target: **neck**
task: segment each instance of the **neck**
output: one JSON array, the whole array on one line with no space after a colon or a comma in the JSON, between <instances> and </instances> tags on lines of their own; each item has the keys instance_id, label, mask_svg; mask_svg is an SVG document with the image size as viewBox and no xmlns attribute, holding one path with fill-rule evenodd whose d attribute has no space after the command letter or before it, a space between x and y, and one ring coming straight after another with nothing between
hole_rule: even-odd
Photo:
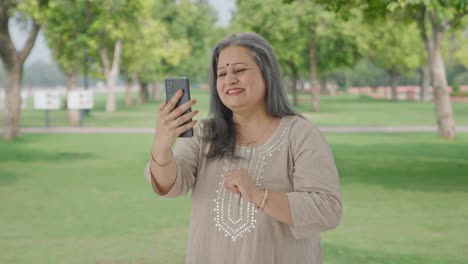
<instances>
[{"instance_id":1,"label":"neck","mask_svg":"<svg viewBox=\"0 0 468 264\"><path fill-rule=\"evenodd\" d=\"M247 114L233 113L233 117L236 128L237 140L242 145L256 145L260 144L270 135L276 119L265 111L258 111L256 112L251 112Z\"/></svg>"},{"instance_id":2,"label":"neck","mask_svg":"<svg viewBox=\"0 0 468 264\"><path fill-rule=\"evenodd\" d=\"M265 111L259 111L255 112L241 113L234 112L233 115L233 120L236 126L242 129L243 128L248 128L260 126L264 125L267 122L273 118Z\"/></svg>"}]
</instances>

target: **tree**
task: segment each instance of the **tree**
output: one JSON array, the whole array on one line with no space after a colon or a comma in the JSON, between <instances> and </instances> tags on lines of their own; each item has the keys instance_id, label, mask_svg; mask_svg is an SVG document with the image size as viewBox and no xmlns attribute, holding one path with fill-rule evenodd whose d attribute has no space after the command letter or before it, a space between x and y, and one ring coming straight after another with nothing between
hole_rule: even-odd
<instances>
[{"instance_id":1,"label":"tree","mask_svg":"<svg viewBox=\"0 0 468 264\"><path fill-rule=\"evenodd\" d=\"M285 76L289 78L290 82L289 87L293 95L292 102L294 106L298 106L297 86L297 82L300 78L301 73L307 72L307 65L308 61L306 56L302 55L306 53L307 39L301 31L295 10L296 6L277 3L275 0L268 0L266 1L238 1L237 7L237 11L234 15L233 24L234 31L253 31L261 35L270 42L274 49Z\"/></svg>"},{"instance_id":2,"label":"tree","mask_svg":"<svg viewBox=\"0 0 468 264\"><path fill-rule=\"evenodd\" d=\"M360 19L357 12L346 21L338 17L333 13L328 11L321 5L316 4L312 1L296 1L290 4L280 3L276 1L238 1L238 12L235 16L235 21L245 28L259 33L269 40L275 48L281 63L288 66L283 68L293 75L291 79L296 80L303 66L307 66L310 78L312 95L312 111L319 111L319 95L321 90L320 77L324 77L338 69L354 65L361 56L365 47L360 32L352 26ZM290 86L295 87L295 81Z\"/></svg>"},{"instance_id":3,"label":"tree","mask_svg":"<svg viewBox=\"0 0 468 264\"><path fill-rule=\"evenodd\" d=\"M417 21L419 25L422 38L426 47L432 79L434 95L434 102L436 110L436 116L439 135L446 138L451 139L455 138L456 132L451 103L447 87L447 83L446 72L441 50L444 33L459 26L460 22L468 13L468 0L453 0L449 1L441 0L371 0L367 1L353 0L337 0L333 1L321 0L310 0L311 2L324 4L328 9L334 10L338 13L347 14L349 10L354 7L363 8L368 16L372 17L387 16L391 19L404 17L410 21ZM293 2L296 0L282 0L286 2Z\"/></svg>"},{"instance_id":4,"label":"tree","mask_svg":"<svg viewBox=\"0 0 468 264\"><path fill-rule=\"evenodd\" d=\"M65 76L67 93L76 89L78 74L85 58L85 48L87 45L87 41L85 32L87 24L86 17L86 13L89 2L82 0L71 0L65 1L57 0L49 2L49 6L45 28L45 34L48 44L51 49L54 60L59 66ZM80 110L76 109L68 109L68 113L69 125L74 126L78 126L80 119Z\"/></svg>"},{"instance_id":5,"label":"tree","mask_svg":"<svg viewBox=\"0 0 468 264\"><path fill-rule=\"evenodd\" d=\"M433 0L429 1L423 0L415 0L408 2L401 0L393 0L388 5L388 9L391 11L401 10L405 14L413 18L415 14L420 14L416 18L420 23L421 34L425 44L428 55L431 72L438 129L438 133L443 137L451 139L455 138L456 134L456 128L449 93L447 87L446 71L442 55L442 41L445 32L452 28L455 28L463 17L468 15L468 0L455 0L451 1Z\"/></svg>"},{"instance_id":6,"label":"tree","mask_svg":"<svg viewBox=\"0 0 468 264\"><path fill-rule=\"evenodd\" d=\"M423 54L419 51L423 49L421 41L418 37L418 30L416 24L405 24L392 20L385 20L376 21L369 26L369 32L372 32L372 37L370 40L370 46L368 54L373 63L386 70L389 77L390 83L392 90L392 99L397 101L397 88L401 76L413 71L422 63Z\"/></svg>"},{"instance_id":7,"label":"tree","mask_svg":"<svg viewBox=\"0 0 468 264\"><path fill-rule=\"evenodd\" d=\"M210 59L210 55L213 48L216 43L221 37L222 32L216 26L216 13L212 6L205 0L189 1L191 0L182 0L178 1L172 0L162 0L153 10L153 16L163 21L167 28L170 38L176 41L187 41L189 50L188 56L184 56L180 64L175 66L167 64L167 72L173 75L185 76L189 77L191 83L207 82Z\"/></svg>"},{"instance_id":8,"label":"tree","mask_svg":"<svg viewBox=\"0 0 468 264\"><path fill-rule=\"evenodd\" d=\"M43 18L41 15L47 4L48 0L30 0L26 1L2 0L0 3L0 55L6 74L6 105L4 113L4 139L9 140L15 139L19 136L20 130L19 125L21 109L21 86L24 63L34 45L37 36L40 29ZM14 19L15 16L23 20L30 28L29 35L23 47L19 51L13 44L8 28L9 19Z\"/></svg>"},{"instance_id":9,"label":"tree","mask_svg":"<svg viewBox=\"0 0 468 264\"><path fill-rule=\"evenodd\" d=\"M96 1L87 0L89 3L89 27L88 32L89 40L88 45L92 56L100 59L102 71L106 80L107 91L106 112L114 112L116 109L116 93L115 88L120 70L120 62L124 43L127 39L128 34L133 28L137 26L138 16L141 10L141 1L137 0L122 0L116 1L112 0Z\"/></svg>"},{"instance_id":10,"label":"tree","mask_svg":"<svg viewBox=\"0 0 468 264\"><path fill-rule=\"evenodd\" d=\"M122 57L122 71L128 82L126 101L128 105L130 102L129 94L130 85L137 85L139 88L139 102L144 104L149 98L149 92L148 87L150 83L159 81L172 68L178 67L183 59L189 54L190 48L189 41L183 38L175 39L168 30L169 26L164 21L163 16L157 12L161 12L159 1L142 1L143 8L138 18L138 22L132 31L128 32L126 38L126 48L123 52Z\"/></svg>"}]
</instances>

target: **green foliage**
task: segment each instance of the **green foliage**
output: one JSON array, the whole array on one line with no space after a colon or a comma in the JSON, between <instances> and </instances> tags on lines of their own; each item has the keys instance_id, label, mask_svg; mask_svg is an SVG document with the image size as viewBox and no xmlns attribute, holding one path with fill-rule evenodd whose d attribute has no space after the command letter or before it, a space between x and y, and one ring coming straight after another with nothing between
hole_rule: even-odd
<instances>
[{"instance_id":1,"label":"green foliage","mask_svg":"<svg viewBox=\"0 0 468 264\"><path fill-rule=\"evenodd\" d=\"M378 21L369 26L369 32L372 32L372 37L370 40L370 48L368 54L370 59L377 65L394 74L402 75L413 71L424 62L424 47L418 33L418 29L415 23L407 24L400 23L394 20L385 20L381 21Z\"/></svg>"},{"instance_id":2,"label":"green foliage","mask_svg":"<svg viewBox=\"0 0 468 264\"><path fill-rule=\"evenodd\" d=\"M134 76L138 76L139 80L146 83L159 80L166 74L168 65L175 67L179 65L183 57L187 55L189 50L188 41L184 39L176 41L170 35L167 24L159 17L155 16L155 10L158 6L155 1L142 1L142 8L138 18L138 23L130 30L126 31L125 44L122 56L122 70L127 77Z\"/></svg>"},{"instance_id":3,"label":"green foliage","mask_svg":"<svg viewBox=\"0 0 468 264\"><path fill-rule=\"evenodd\" d=\"M141 7L140 1L118 0L120 1L108 0L104 1L88 0L51 0L49 4L49 9L45 16L47 19L47 25L45 33L55 61L58 63L63 71L68 74L79 71L84 59L86 49L90 58L92 75L97 76L102 76L103 70L102 71L101 60L98 53L99 48L104 48L112 51L116 41L125 39L126 33L136 26L136 18L139 14ZM113 52L107 52L112 56Z\"/></svg>"},{"instance_id":4,"label":"green foliage","mask_svg":"<svg viewBox=\"0 0 468 264\"><path fill-rule=\"evenodd\" d=\"M462 30L456 31L451 35L450 42L453 48L453 56L456 63L463 65L468 71L468 19L466 19L466 25L464 29Z\"/></svg>"},{"instance_id":5,"label":"green foliage","mask_svg":"<svg viewBox=\"0 0 468 264\"><path fill-rule=\"evenodd\" d=\"M452 26L455 26L459 20L461 18L468 13L468 0L453 0L449 1L431 0L392 0L390 1L385 1L388 3L387 7L390 12L394 12L396 11L403 10L408 12L408 14L414 11L414 9L419 9L423 7L433 14L440 26L444 26L449 24L453 21ZM373 2L380 2L378 0Z\"/></svg>"},{"instance_id":6,"label":"green foliage","mask_svg":"<svg viewBox=\"0 0 468 264\"><path fill-rule=\"evenodd\" d=\"M386 79L387 79L385 70L382 68L377 66L367 59L363 59L358 62L351 70L351 86L360 86L367 87L365 86L375 87L383 85L386 85Z\"/></svg>"},{"instance_id":7,"label":"green foliage","mask_svg":"<svg viewBox=\"0 0 468 264\"><path fill-rule=\"evenodd\" d=\"M50 1L49 6L45 30L45 35L55 61L66 74L77 73L84 60L84 56L85 48L87 47L88 39L86 32L87 28L86 9L86 2L82 0L72 1Z\"/></svg>"},{"instance_id":8,"label":"green foliage","mask_svg":"<svg viewBox=\"0 0 468 264\"><path fill-rule=\"evenodd\" d=\"M304 35L304 29L300 27L296 14L297 4L288 5L278 3L274 0L268 0L266 1L238 1L237 7L237 11L234 15L232 28L237 32L244 31L252 31L258 33L270 42L274 49L284 73L288 75L293 74L292 71L296 68L301 71L307 72L308 56L303 56L307 54L307 46L308 40L306 35Z\"/></svg>"},{"instance_id":9,"label":"green foliage","mask_svg":"<svg viewBox=\"0 0 468 264\"><path fill-rule=\"evenodd\" d=\"M18 7L17 11L21 12L20 13L20 16L27 16L27 18L29 18L34 19L37 23L41 24L45 22L47 18L47 7L49 0L26 0L22 1L13 1L11 2L16 2L18 3Z\"/></svg>"},{"instance_id":10,"label":"green foliage","mask_svg":"<svg viewBox=\"0 0 468 264\"><path fill-rule=\"evenodd\" d=\"M209 62L209 57L214 41L219 39L215 25L215 10L204 1L160 1L142 1L143 8L138 18L138 24L127 33L126 40L126 46L123 53L123 70L127 76L137 75L142 82L148 82L159 81L168 75L188 76L192 83L206 82Z\"/></svg>"},{"instance_id":11,"label":"green foliage","mask_svg":"<svg viewBox=\"0 0 468 264\"><path fill-rule=\"evenodd\" d=\"M270 1L239 1L234 19L235 28L250 31L254 31L265 37L273 46L285 72L290 74L289 68L291 64L298 68L302 74L309 74L309 60L308 49L311 41L315 41L317 45L316 53L319 73L323 76L340 69L354 65L366 49L366 44L364 39L365 33L360 31L358 26L360 18L358 11L350 12L350 16L345 20L312 1L295 1L289 4Z\"/></svg>"},{"instance_id":12,"label":"green foliage","mask_svg":"<svg viewBox=\"0 0 468 264\"><path fill-rule=\"evenodd\" d=\"M177 43L186 43L188 47L188 52L183 55L179 64L176 65L167 63L167 73L172 75L185 76L189 77L191 83L207 82L211 51L216 43L222 38L222 31L216 27L216 11L205 1L192 1L188 0L176 1L160 1L153 10L153 16L162 20L167 26L170 39ZM172 52L177 52L177 48Z\"/></svg>"},{"instance_id":13,"label":"green foliage","mask_svg":"<svg viewBox=\"0 0 468 264\"><path fill-rule=\"evenodd\" d=\"M362 24L361 13L357 10L348 10L348 17L346 20L333 13L328 13L328 16L324 16L317 30L317 39L318 47L317 52L319 60L319 71L324 75L345 68L351 67L366 54L369 49L368 44L370 32Z\"/></svg>"}]
</instances>

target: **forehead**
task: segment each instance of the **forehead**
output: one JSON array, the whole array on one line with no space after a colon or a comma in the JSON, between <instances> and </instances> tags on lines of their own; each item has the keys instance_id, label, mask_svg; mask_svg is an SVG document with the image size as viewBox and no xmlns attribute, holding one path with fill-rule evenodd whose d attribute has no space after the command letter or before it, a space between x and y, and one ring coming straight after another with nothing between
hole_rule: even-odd
<instances>
[{"instance_id":1,"label":"forehead","mask_svg":"<svg viewBox=\"0 0 468 264\"><path fill-rule=\"evenodd\" d=\"M254 62L253 60L252 53L249 49L244 47L238 46L229 46L221 51L218 58L218 66L220 67L228 64L241 63L245 63L249 64Z\"/></svg>"}]
</instances>

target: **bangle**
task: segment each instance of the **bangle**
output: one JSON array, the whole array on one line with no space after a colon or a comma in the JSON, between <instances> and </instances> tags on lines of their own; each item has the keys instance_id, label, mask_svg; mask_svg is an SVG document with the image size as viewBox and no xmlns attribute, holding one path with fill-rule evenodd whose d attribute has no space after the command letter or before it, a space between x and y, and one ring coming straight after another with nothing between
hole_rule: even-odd
<instances>
[{"instance_id":1,"label":"bangle","mask_svg":"<svg viewBox=\"0 0 468 264\"><path fill-rule=\"evenodd\" d=\"M268 197L268 190L266 189L264 189L264 194L261 206L260 205L259 210L263 210L266 204L266 201Z\"/></svg>"},{"instance_id":2,"label":"bangle","mask_svg":"<svg viewBox=\"0 0 468 264\"><path fill-rule=\"evenodd\" d=\"M172 163L173 159L172 157L169 162L162 164L158 163L153 155L152 151L151 153L151 158L154 163L160 167L164 167L167 166ZM171 152L173 156L172 149L171 151Z\"/></svg>"}]
</instances>

